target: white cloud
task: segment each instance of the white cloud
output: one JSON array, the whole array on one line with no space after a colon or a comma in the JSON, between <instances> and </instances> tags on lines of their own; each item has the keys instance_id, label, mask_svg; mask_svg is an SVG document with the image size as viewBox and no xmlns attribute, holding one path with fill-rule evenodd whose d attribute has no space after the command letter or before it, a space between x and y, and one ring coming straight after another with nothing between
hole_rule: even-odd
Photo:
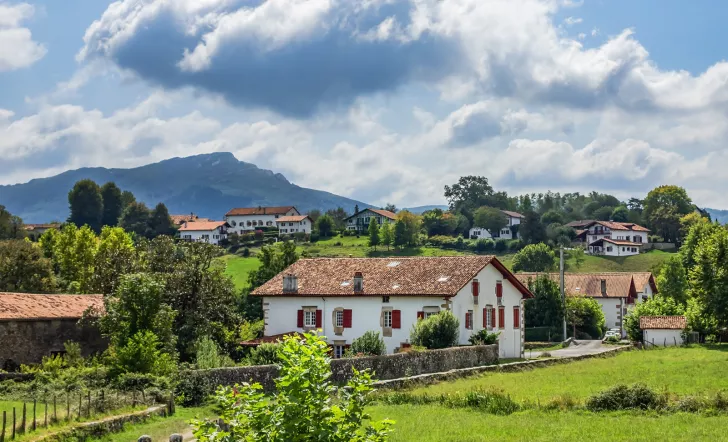
<instances>
[{"instance_id":1,"label":"white cloud","mask_svg":"<svg viewBox=\"0 0 728 442\"><path fill-rule=\"evenodd\" d=\"M574 17L570 17L572 16L568 17L564 20L564 24L567 26L572 26L583 22L583 20L582 18Z\"/></svg>"},{"instance_id":2,"label":"white cloud","mask_svg":"<svg viewBox=\"0 0 728 442\"><path fill-rule=\"evenodd\" d=\"M25 3L13 4L0 2L0 72L15 70L29 66L42 58L47 53L44 46L33 41L31 31L27 28L22 26L22 23L32 17L35 11L32 5Z\"/></svg>"}]
</instances>

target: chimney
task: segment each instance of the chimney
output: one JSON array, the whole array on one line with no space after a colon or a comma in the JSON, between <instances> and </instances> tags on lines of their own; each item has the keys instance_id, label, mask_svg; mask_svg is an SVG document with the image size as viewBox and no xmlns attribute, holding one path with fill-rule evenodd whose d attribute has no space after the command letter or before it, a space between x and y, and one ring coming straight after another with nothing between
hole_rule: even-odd
<instances>
[{"instance_id":1,"label":"chimney","mask_svg":"<svg viewBox=\"0 0 728 442\"><path fill-rule=\"evenodd\" d=\"M292 274L288 274L283 276L283 293L297 293L298 287L297 276Z\"/></svg>"},{"instance_id":2,"label":"chimney","mask_svg":"<svg viewBox=\"0 0 728 442\"><path fill-rule=\"evenodd\" d=\"M607 294L607 283L605 279L602 279L601 282L601 292L602 296L606 296Z\"/></svg>"},{"instance_id":3,"label":"chimney","mask_svg":"<svg viewBox=\"0 0 728 442\"><path fill-rule=\"evenodd\" d=\"M355 272L354 277L354 282L353 284L354 292L363 292L363 274L360 272Z\"/></svg>"}]
</instances>

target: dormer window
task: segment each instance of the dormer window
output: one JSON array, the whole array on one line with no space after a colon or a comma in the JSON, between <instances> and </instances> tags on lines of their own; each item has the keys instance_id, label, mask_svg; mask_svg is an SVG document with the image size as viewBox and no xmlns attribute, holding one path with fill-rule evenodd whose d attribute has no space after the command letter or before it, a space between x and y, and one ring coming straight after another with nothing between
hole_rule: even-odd
<instances>
[{"instance_id":1,"label":"dormer window","mask_svg":"<svg viewBox=\"0 0 728 442\"><path fill-rule=\"evenodd\" d=\"M354 276L353 283L354 287L354 292L362 292L363 290L363 274L360 272L356 272Z\"/></svg>"}]
</instances>

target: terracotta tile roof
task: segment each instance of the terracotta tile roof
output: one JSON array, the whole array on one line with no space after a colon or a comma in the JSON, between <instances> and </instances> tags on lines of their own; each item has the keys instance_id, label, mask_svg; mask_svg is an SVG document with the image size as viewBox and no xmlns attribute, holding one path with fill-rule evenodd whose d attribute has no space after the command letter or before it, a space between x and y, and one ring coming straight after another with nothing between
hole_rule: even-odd
<instances>
[{"instance_id":1,"label":"terracotta tile roof","mask_svg":"<svg viewBox=\"0 0 728 442\"><path fill-rule=\"evenodd\" d=\"M284 336L297 335L300 333L292 330L291 332L274 335L268 336L263 336L263 337L247 341L240 342L240 345L246 347L256 347L264 343L274 343L278 341L282 341Z\"/></svg>"},{"instance_id":2,"label":"terracotta tile roof","mask_svg":"<svg viewBox=\"0 0 728 442\"><path fill-rule=\"evenodd\" d=\"M213 221L201 222L198 221L194 222L188 222L182 225L179 229L179 231L212 231L223 225L227 225L227 222L223 221Z\"/></svg>"},{"instance_id":3,"label":"terracotta tile roof","mask_svg":"<svg viewBox=\"0 0 728 442\"><path fill-rule=\"evenodd\" d=\"M573 221L566 224L566 226L576 228L583 228L595 222L595 220L576 220L578 221Z\"/></svg>"},{"instance_id":4,"label":"terracotta tile roof","mask_svg":"<svg viewBox=\"0 0 728 442\"><path fill-rule=\"evenodd\" d=\"M687 324L685 316L642 316L640 319L640 329L667 329L680 330L685 329Z\"/></svg>"},{"instance_id":5,"label":"terracotta tile roof","mask_svg":"<svg viewBox=\"0 0 728 442\"><path fill-rule=\"evenodd\" d=\"M396 214L390 211L385 210L381 209L377 209L371 208L372 209L367 209L381 216L386 217L393 220L396 219Z\"/></svg>"},{"instance_id":6,"label":"terracotta tile roof","mask_svg":"<svg viewBox=\"0 0 728 442\"><path fill-rule=\"evenodd\" d=\"M235 216L258 215L284 215L292 209L296 210L294 206L278 206L276 207L264 207L242 208L234 208L227 212L225 216Z\"/></svg>"},{"instance_id":7,"label":"terracotta tile roof","mask_svg":"<svg viewBox=\"0 0 728 442\"><path fill-rule=\"evenodd\" d=\"M280 217L274 221L278 222L298 222L302 221L307 218L310 219L308 215L301 215L297 216L286 216Z\"/></svg>"},{"instance_id":8,"label":"terracotta tile roof","mask_svg":"<svg viewBox=\"0 0 728 442\"><path fill-rule=\"evenodd\" d=\"M586 226L587 227L595 224L599 224L609 228L612 230L635 231L650 232L650 230L642 226L633 223L629 223L608 221L593 221Z\"/></svg>"},{"instance_id":9,"label":"terracotta tile roof","mask_svg":"<svg viewBox=\"0 0 728 442\"><path fill-rule=\"evenodd\" d=\"M50 224L24 224L24 229L27 230L31 231L37 229L47 229L56 228L56 229L60 228L60 224L57 224L54 223Z\"/></svg>"},{"instance_id":10,"label":"terracotta tile roof","mask_svg":"<svg viewBox=\"0 0 728 442\"><path fill-rule=\"evenodd\" d=\"M601 238L589 244L590 245L594 245L599 243L603 241L606 242L617 245L622 246L633 246L640 247L644 244L642 243L635 243L630 241L620 240L616 240L609 238Z\"/></svg>"},{"instance_id":11,"label":"terracotta tile roof","mask_svg":"<svg viewBox=\"0 0 728 442\"><path fill-rule=\"evenodd\" d=\"M186 222L206 222L211 220L208 218L201 218L194 214L189 214L185 215L169 215L175 225L180 225Z\"/></svg>"},{"instance_id":12,"label":"terracotta tile roof","mask_svg":"<svg viewBox=\"0 0 728 442\"><path fill-rule=\"evenodd\" d=\"M293 296L283 292L283 277L288 274L295 275L298 281L298 290L295 295L304 296L453 296L485 267L492 264L527 297L533 296L494 256L453 256L451 257L425 257L409 258L401 257L379 258L327 258L303 259L298 261L252 293L258 296ZM364 290L355 294L353 290L353 276L357 271L363 274Z\"/></svg>"},{"instance_id":13,"label":"terracotta tile roof","mask_svg":"<svg viewBox=\"0 0 728 442\"><path fill-rule=\"evenodd\" d=\"M509 216L509 217L518 218L523 218L525 217L521 214L517 212L504 210L501 210L501 212Z\"/></svg>"},{"instance_id":14,"label":"terracotta tile roof","mask_svg":"<svg viewBox=\"0 0 728 442\"><path fill-rule=\"evenodd\" d=\"M633 280L633 274L626 272L582 273L572 273L566 272L564 276L565 290L567 296L583 296L597 298L623 298L636 297L637 292ZM527 285L529 279L536 279L541 273L518 273L514 275L523 283ZM560 281L560 277L558 273L548 273L547 276L558 284ZM606 293L602 293L602 280L606 281Z\"/></svg>"},{"instance_id":15,"label":"terracotta tile roof","mask_svg":"<svg viewBox=\"0 0 728 442\"><path fill-rule=\"evenodd\" d=\"M650 284L653 294L658 292L658 287L657 289L655 278L651 272L638 272L633 274L634 283L637 291L642 292L647 285Z\"/></svg>"},{"instance_id":16,"label":"terracotta tile roof","mask_svg":"<svg viewBox=\"0 0 728 442\"><path fill-rule=\"evenodd\" d=\"M15 320L69 319L80 319L85 311L90 307L94 307L103 311L104 307L103 300L103 295L55 295L12 293L0 293L0 321Z\"/></svg>"}]
</instances>

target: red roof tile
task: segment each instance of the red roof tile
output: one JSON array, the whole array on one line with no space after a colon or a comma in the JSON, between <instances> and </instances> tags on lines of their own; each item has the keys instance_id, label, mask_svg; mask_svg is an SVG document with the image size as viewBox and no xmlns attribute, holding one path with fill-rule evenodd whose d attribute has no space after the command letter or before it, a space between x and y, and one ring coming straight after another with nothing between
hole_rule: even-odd
<instances>
[{"instance_id":1,"label":"red roof tile","mask_svg":"<svg viewBox=\"0 0 728 442\"><path fill-rule=\"evenodd\" d=\"M501 212L509 216L509 217L518 218L523 218L525 217L521 214L517 212L504 210L501 210Z\"/></svg>"},{"instance_id":2,"label":"red roof tile","mask_svg":"<svg viewBox=\"0 0 728 442\"><path fill-rule=\"evenodd\" d=\"M264 207L242 208L234 208L227 212L225 216L235 216L258 215L285 215L289 211L296 208L293 206L280 206L276 207Z\"/></svg>"},{"instance_id":3,"label":"red roof tile","mask_svg":"<svg viewBox=\"0 0 728 442\"><path fill-rule=\"evenodd\" d=\"M626 272L582 273L567 273L564 274L565 290L567 296L581 296L597 298L624 298L635 297L637 292L633 282L633 274ZM537 278L541 273L518 273L514 275L523 283L527 285L529 280ZM557 283L560 283L560 275L557 273L544 274ZM606 284L606 293L602 293L602 279Z\"/></svg>"},{"instance_id":4,"label":"red roof tile","mask_svg":"<svg viewBox=\"0 0 728 442\"><path fill-rule=\"evenodd\" d=\"M213 231L219 227L228 224L224 221L213 221L201 222L197 221L195 222L188 222L182 225L179 229L179 231Z\"/></svg>"},{"instance_id":5,"label":"red roof tile","mask_svg":"<svg viewBox=\"0 0 728 442\"><path fill-rule=\"evenodd\" d=\"M275 220L277 223L280 222L298 222L303 221L303 220L308 218L310 219L308 215L301 215L297 216L286 216L280 217Z\"/></svg>"},{"instance_id":6,"label":"red roof tile","mask_svg":"<svg viewBox=\"0 0 728 442\"><path fill-rule=\"evenodd\" d=\"M685 316L642 316L640 319L640 329L667 329L680 330L685 329L687 324Z\"/></svg>"},{"instance_id":7,"label":"red roof tile","mask_svg":"<svg viewBox=\"0 0 728 442\"><path fill-rule=\"evenodd\" d=\"M390 211L379 209L370 208L369 210L379 215L393 220L396 219L396 214Z\"/></svg>"},{"instance_id":8,"label":"red roof tile","mask_svg":"<svg viewBox=\"0 0 728 442\"><path fill-rule=\"evenodd\" d=\"M12 293L0 293L0 321L15 320L70 319L80 319L89 307L93 307L103 311L104 307L103 300L103 295L55 295Z\"/></svg>"},{"instance_id":9,"label":"red roof tile","mask_svg":"<svg viewBox=\"0 0 728 442\"><path fill-rule=\"evenodd\" d=\"M599 224L609 228L612 230L621 230L628 231L626 230L637 231L650 232L650 230L646 228L636 224L632 223L616 222L610 221L594 221L588 224L589 227L593 224Z\"/></svg>"},{"instance_id":10,"label":"red roof tile","mask_svg":"<svg viewBox=\"0 0 728 442\"><path fill-rule=\"evenodd\" d=\"M208 218L201 218L194 214L188 214L186 215L170 215L171 221L176 225L180 225L186 222L206 222L211 220Z\"/></svg>"}]
</instances>

